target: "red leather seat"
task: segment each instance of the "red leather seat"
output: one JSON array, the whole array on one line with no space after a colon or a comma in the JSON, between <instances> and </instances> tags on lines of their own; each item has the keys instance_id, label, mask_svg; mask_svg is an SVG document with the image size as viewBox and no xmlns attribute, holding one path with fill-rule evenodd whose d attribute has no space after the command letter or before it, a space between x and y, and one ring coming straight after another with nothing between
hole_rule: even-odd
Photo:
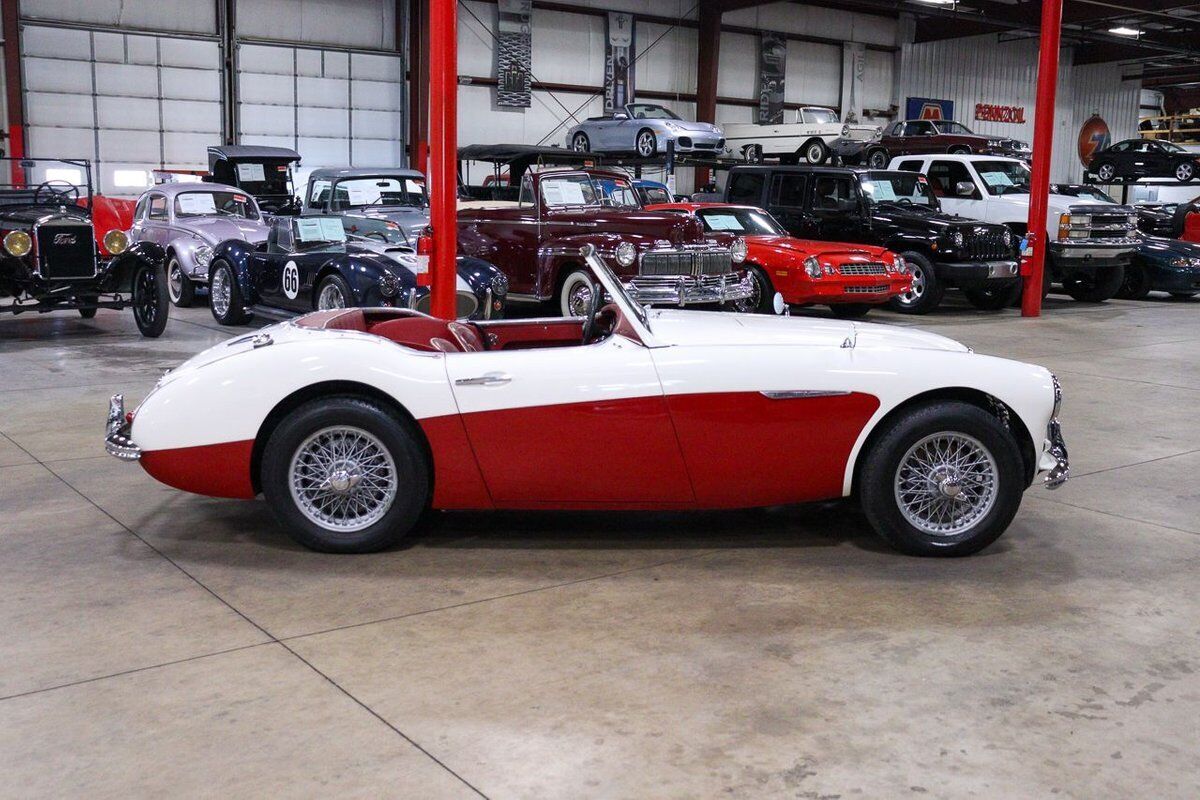
<instances>
[{"instance_id":1,"label":"red leather seat","mask_svg":"<svg viewBox=\"0 0 1200 800\"><path fill-rule=\"evenodd\" d=\"M422 316L389 319L371 326L369 332L387 339L401 345L425 351L458 352L460 348L456 343L456 338L448 329L448 324L443 320Z\"/></svg>"}]
</instances>

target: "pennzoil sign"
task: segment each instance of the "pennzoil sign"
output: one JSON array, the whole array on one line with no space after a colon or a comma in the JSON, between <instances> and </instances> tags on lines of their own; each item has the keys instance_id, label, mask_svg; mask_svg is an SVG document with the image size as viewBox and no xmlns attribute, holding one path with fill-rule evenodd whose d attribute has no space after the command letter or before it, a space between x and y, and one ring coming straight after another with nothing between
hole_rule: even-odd
<instances>
[{"instance_id":1,"label":"pennzoil sign","mask_svg":"<svg viewBox=\"0 0 1200 800\"><path fill-rule=\"evenodd\" d=\"M988 104L980 103L974 106L974 120L981 121L1002 123L1025 124L1025 107Z\"/></svg>"}]
</instances>

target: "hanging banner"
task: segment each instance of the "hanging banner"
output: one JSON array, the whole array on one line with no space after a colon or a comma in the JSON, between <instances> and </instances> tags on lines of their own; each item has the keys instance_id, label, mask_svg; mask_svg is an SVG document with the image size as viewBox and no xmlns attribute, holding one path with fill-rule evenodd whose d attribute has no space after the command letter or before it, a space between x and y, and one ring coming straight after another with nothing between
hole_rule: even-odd
<instances>
[{"instance_id":1,"label":"hanging banner","mask_svg":"<svg viewBox=\"0 0 1200 800\"><path fill-rule=\"evenodd\" d=\"M757 120L758 124L781 124L784 120L784 97L787 48L786 39L781 34L765 32L760 35L760 45L758 79L758 105Z\"/></svg>"},{"instance_id":2,"label":"hanging banner","mask_svg":"<svg viewBox=\"0 0 1200 800\"><path fill-rule=\"evenodd\" d=\"M632 14L611 12L607 15L607 36L605 62L604 91L604 111L609 114L634 101L635 65L634 19Z\"/></svg>"},{"instance_id":3,"label":"hanging banner","mask_svg":"<svg viewBox=\"0 0 1200 800\"><path fill-rule=\"evenodd\" d=\"M498 80L496 106L526 108L531 107L531 20L532 0L499 0L499 8L497 28L496 67Z\"/></svg>"},{"instance_id":4,"label":"hanging banner","mask_svg":"<svg viewBox=\"0 0 1200 800\"><path fill-rule=\"evenodd\" d=\"M906 101L906 114L905 119L912 120L920 119L925 120L954 120L954 102L950 100L914 97L908 97Z\"/></svg>"}]
</instances>

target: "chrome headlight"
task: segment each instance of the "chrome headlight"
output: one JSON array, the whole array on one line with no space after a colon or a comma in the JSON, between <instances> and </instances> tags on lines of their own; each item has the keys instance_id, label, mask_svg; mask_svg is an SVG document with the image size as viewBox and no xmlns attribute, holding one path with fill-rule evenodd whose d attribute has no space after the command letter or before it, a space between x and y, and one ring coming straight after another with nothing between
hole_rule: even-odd
<instances>
[{"instance_id":1,"label":"chrome headlight","mask_svg":"<svg viewBox=\"0 0 1200 800\"><path fill-rule=\"evenodd\" d=\"M739 264L745 261L748 253L748 246L744 237L737 237L730 246L731 257L733 262Z\"/></svg>"},{"instance_id":2,"label":"chrome headlight","mask_svg":"<svg viewBox=\"0 0 1200 800\"><path fill-rule=\"evenodd\" d=\"M27 232L20 230L14 230L6 234L3 240L3 245L6 252L15 257L19 258L28 254L32 248L32 238Z\"/></svg>"},{"instance_id":3,"label":"chrome headlight","mask_svg":"<svg viewBox=\"0 0 1200 800\"><path fill-rule=\"evenodd\" d=\"M674 123L670 121L664 122L664 127L672 131L676 131L680 130L680 127Z\"/></svg>"},{"instance_id":4,"label":"chrome headlight","mask_svg":"<svg viewBox=\"0 0 1200 800\"><path fill-rule=\"evenodd\" d=\"M384 297L394 297L399 294L401 287L401 281L399 277L393 273L386 271L379 276L378 283L380 294Z\"/></svg>"},{"instance_id":5,"label":"chrome headlight","mask_svg":"<svg viewBox=\"0 0 1200 800\"><path fill-rule=\"evenodd\" d=\"M193 255L193 260L198 265L207 268L211 263L213 255L213 249L206 245L201 245L194 250Z\"/></svg>"},{"instance_id":6,"label":"chrome headlight","mask_svg":"<svg viewBox=\"0 0 1200 800\"><path fill-rule=\"evenodd\" d=\"M507 294L509 285L507 277L502 274L500 274L493 277L490 283L493 295L499 297Z\"/></svg>"},{"instance_id":7,"label":"chrome headlight","mask_svg":"<svg viewBox=\"0 0 1200 800\"><path fill-rule=\"evenodd\" d=\"M637 250L635 245L631 242L623 241L616 247L614 255L617 261L621 266L626 267L632 266L635 262L637 257Z\"/></svg>"},{"instance_id":8,"label":"chrome headlight","mask_svg":"<svg viewBox=\"0 0 1200 800\"><path fill-rule=\"evenodd\" d=\"M103 238L103 243L106 250L113 255L118 255L126 251L129 246L128 237L122 230L114 229L107 232Z\"/></svg>"},{"instance_id":9,"label":"chrome headlight","mask_svg":"<svg viewBox=\"0 0 1200 800\"><path fill-rule=\"evenodd\" d=\"M803 263L804 268L809 277L815 279L821 278L823 273L820 265L818 261L814 256L809 256Z\"/></svg>"},{"instance_id":10,"label":"chrome headlight","mask_svg":"<svg viewBox=\"0 0 1200 800\"><path fill-rule=\"evenodd\" d=\"M847 122L847 124L843 124L841 131L841 137L847 137L850 132L850 126Z\"/></svg>"}]
</instances>

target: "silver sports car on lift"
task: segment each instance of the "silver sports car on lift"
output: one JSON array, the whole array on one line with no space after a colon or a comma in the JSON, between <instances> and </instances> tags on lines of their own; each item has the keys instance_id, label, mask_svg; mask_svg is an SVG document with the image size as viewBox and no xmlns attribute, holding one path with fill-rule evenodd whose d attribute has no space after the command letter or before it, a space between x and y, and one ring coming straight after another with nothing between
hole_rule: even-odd
<instances>
[{"instance_id":1,"label":"silver sports car on lift","mask_svg":"<svg viewBox=\"0 0 1200 800\"><path fill-rule=\"evenodd\" d=\"M631 103L609 116L589 118L569 130L566 139L567 147L579 152L635 153L641 157L648 158L666 152L668 142L673 141L676 153L695 152L719 154L725 149L725 140L721 129L715 124L683 120L670 110L660 105L641 103Z\"/></svg>"}]
</instances>

